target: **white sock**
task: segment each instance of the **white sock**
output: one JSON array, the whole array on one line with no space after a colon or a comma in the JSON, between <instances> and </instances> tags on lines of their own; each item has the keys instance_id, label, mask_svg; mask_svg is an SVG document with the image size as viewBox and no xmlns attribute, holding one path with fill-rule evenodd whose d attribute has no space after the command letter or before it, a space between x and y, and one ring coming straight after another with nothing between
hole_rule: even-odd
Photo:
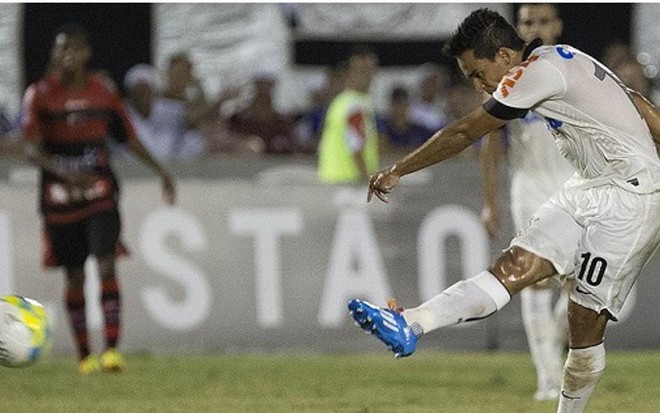
<instances>
[{"instance_id":1,"label":"white sock","mask_svg":"<svg viewBox=\"0 0 660 413\"><path fill-rule=\"evenodd\" d=\"M604 343L595 346L582 349L569 349L568 356L564 368L562 386L557 413L580 413L584 412L593 392L603 373L606 363Z\"/></svg>"},{"instance_id":2,"label":"white sock","mask_svg":"<svg viewBox=\"0 0 660 413\"><path fill-rule=\"evenodd\" d=\"M487 317L500 309L510 301L510 294L500 281L490 272L485 271L470 279L456 283L418 307L403 311L403 317L409 325L418 324L424 334L439 328L446 326Z\"/></svg>"},{"instance_id":3,"label":"white sock","mask_svg":"<svg viewBox=\"0 0 660 413\"><path fill-rule=\"evenodd\" d=\"M537 387L539 391L559 390L562 374L562 366L563 358L559 335L552 304L553 290L549 289L542 289L526 288L521 291L521 312L530 351L537 373Z\"/></svg>"}]
</instances>

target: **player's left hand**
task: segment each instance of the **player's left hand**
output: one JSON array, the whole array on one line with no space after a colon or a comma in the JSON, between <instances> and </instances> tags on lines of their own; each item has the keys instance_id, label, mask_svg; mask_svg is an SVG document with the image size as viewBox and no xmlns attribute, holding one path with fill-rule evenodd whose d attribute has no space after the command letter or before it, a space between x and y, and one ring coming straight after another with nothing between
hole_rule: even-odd
<instances>
[{"instance_id":1,"label":"player's left hand","mask_svg":"<svg viewBox=\"0 0 660 413\"><path fill-rule=\"evenodd\" d=\"M387 203L388 201L387 196L398 183L401 176L393 172L391 167L377 173L371 176L369 183L367 202L369 202L374 194L383 202Z\"/></svg>"}]
</instances>

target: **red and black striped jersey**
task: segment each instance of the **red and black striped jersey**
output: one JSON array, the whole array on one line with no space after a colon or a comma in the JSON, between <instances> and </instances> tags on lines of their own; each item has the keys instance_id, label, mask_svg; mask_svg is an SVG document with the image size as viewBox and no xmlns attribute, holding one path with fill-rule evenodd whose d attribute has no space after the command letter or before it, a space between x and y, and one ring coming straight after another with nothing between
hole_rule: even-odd
<instances>
[{"instance_id":1,"label":"red and black striped jersey","mask_svg":"<svg viewBox=\"0 0 660 413\"><path fill-rule=\"evenodd\" d=\"M26 140L41 139L44 148L60 166L71 171L93 174L98 180L94 188L84 192L72 190L62 183L60 178L43 170L41 176L41 210L47 222L56 223L72 222L86 218L95 213L115 208L119 187L110 166L110 152L107 144L111 137L120 142L137 138L121 98L113 82L101 74L90 74L85 86L79 89L68 89L62 83L54 73L38 81L29 87L24 97L22 129Z\"/></svg>"}]
</instances>

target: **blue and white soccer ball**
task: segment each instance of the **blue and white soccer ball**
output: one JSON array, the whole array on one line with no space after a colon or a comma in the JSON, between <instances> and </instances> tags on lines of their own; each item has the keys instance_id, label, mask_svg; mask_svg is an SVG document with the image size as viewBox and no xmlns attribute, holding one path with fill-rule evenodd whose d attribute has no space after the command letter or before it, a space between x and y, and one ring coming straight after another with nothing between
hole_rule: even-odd
<instances>
[{"instance_id":1,"label":"blue and white soccer ball","mask_svg":"<svg viewBox=\"0 0 660 413\"><path fill-rule=\"evenodd\" d=\"M48 324L48 318L44 308L41 304L34 300L19 296L13 295L0 297L0 365L8 367L24 367L36 362L47 348L50 342L50 334Z\"/></svg>"}]
</instances>

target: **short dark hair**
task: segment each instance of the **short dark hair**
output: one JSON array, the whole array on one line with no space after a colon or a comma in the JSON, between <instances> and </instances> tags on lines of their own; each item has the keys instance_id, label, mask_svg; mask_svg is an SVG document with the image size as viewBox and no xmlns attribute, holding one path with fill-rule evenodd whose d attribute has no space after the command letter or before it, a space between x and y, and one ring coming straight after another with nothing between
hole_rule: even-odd
<instances>
[{"instance_id":1,"label":"short dark hair","mask_svg":"<svg viewBox=\"0 0 660 413\"><path fill-rule=\"evenodd\" d=\"M498 50L502 47L506 47L515 50L521 50L525 47L525 43L517 33L514 27L510 24L498 13L490 9L484 8L474 11L461 23L444 48L445 52L451 56L457 57L472 49L476 58L485 58L493 60Z\"/></svg>"},{"instance_id":2,"label":"short dark hair","mask_svg":"<svg viewBox=\"0 0 660 413\"><path fill-rule=\"evenodd\" d=\"M89 45L90 39L89 33L86 28L78 24L74 23L65 23L56 30L54 38L56 39L60 34L64 34L68 37L75 37L79 38Z\"/></svg>"}]
</instances>

